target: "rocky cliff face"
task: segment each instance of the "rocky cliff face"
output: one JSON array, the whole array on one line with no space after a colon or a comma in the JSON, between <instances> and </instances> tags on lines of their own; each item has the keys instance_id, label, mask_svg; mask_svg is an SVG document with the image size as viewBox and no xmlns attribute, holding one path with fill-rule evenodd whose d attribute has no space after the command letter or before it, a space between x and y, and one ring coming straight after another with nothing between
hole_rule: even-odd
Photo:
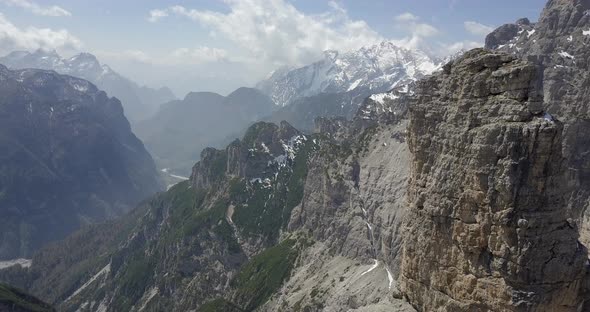
<instances>
[{"instance_id":1,"label":"rocky cliff face","mask_svg":"<svg viewBox=\"0 0 590 312\"><path fill-rule=\"evenodd\" d=\"M34 251L48 242L63 238L82 225L111 218L123 214L145 197L158 191L161 186L153 161L141 143L132 133L119 101L109 97L87 81L42 70L26 70L12 71L0 65L0 214L0 260L31 256Z\"/></svg>"},{"instance_id":2,"label":"rocky cliff face","mask_svg":"<svg viewBox=\"0 0 590 312\"><path fill-rule=\"evenodd\" d=\"M590 54L587 47L590 42L590 1L565 1L550 0L536 24L525 23L509 24L503 27L510 27L516 30L516 34L501 36L497 30L487 38L497 37L503 39L494 44L488 44L487 48L496 48L529 60L542 68L537 82L543 85L544 110L564 123L562 146L562 153L566 160L569 176L565 182L568 186L569 206L582 230L581 240L586 246L590 241L590 215L588 211L590 180L590 157L588 152L589 140L586 134L590 129L590 124L588 110L590 78L588 74L588 65Z\"/></svg>"},{"instance_id":3,"label":"rocky cliff face","mask_svg":"<svg viewBox=\"0 0 590 312\"><path fill-rule=\"evenodd\" d=\"M563 125L543 110L541 92L536 85L534 65L507 54L474 50L444 68L443 72L418 83L415 102L410 109L409 143L412 154L412 171L408 194L410 213L407 219L408 234L404 247L401 281L404 294L421 310L470 311L504 310L509 311L575 311L584 303L581 295L588 250L578 242L578 229L568 210L565 180L567 176L561 152Z\"/></svg>"},{"instance_id":4,"label":"rocky cliff face","mask_svg":"<svg viewBox=\"0 0 590 312\"><path fill-rule=\"evenodd\" d=\"M294 311L413 311L412 307L400 297L397 282L402 244L401 223L405 215L405 198L409 166L408 147L405 139L407 122L407 90L366 99L353 120L335 119L318 119L316 128L326 140L321 142L323 148L310 159L309 169L301 204L294 208L288 230L294 232L310 233L315 243L301 253L301 257L291 277L272 299L263 307L262 311L275 311L279 309Z\"/></svg>"}]
</instances>

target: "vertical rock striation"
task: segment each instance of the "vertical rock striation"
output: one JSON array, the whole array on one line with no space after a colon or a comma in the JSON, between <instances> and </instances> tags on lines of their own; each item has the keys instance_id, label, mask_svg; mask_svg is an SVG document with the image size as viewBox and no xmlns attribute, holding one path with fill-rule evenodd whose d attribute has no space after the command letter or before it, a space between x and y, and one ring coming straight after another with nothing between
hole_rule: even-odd
<instances>
[{"instance_id":1,"label":"vertical rock striation","mask_svg":"<svg viewBox=\"0 0 590 312\"><path fill-rule=\"evenodd\" d=\"M410 205L400 280L404 294L414 306L423 311L576 311L583 302L580 297L588 251L578 240L578 229L568 214L562 151L562 124L543 111L540 92L536 83L536 66L510 55L474 49L446 66L443 71L418 83L415 102L410 108L409 144L412 155L412 164L408 198Z\"/></svg>"},{"instance_id":2,"label":"vertical rock striation","mask_svg":"<svg viewBox=\"0 0 590 312\"><path fill-rule=\"evenodd\" d=\"M544 9L537 23L533 24L518 22L514 25L508 24L491 33L486 40L486 47L511 53L535 63L542 70L537 82L543 85L544 109L550 114L563 122L562 153L565 159L568 176L565 182L568 187L568 205L574 218L580 226L581 242L587 246L590 241L590 214L588 210L590 194L590 135L590 105L590 76L588 70L590 59L590 4L590 0L551 0ZM516 29L515 33L506 35L502 28Z\"/></svg>"}]
</instances>

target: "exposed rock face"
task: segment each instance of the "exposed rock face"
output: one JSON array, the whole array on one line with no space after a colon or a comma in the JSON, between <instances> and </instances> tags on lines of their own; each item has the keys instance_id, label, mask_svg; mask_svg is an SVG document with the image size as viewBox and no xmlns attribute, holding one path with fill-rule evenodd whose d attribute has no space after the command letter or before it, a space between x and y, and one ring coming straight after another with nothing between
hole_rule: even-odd
<instances>
[{"instance_id":1,"label":"exposed rock face","mask_svg":"<svg viewBox=\"0 0 590 312\"><path fill-rule=\"evenodd\" d=\"M524 28L530 28L530 21L525 18L519 20L514 24L507 24L503 25L487 36L485 40L485 47L491 49L495 49L503 45L507 44L514 38L521 33Z\"/></svg>"},{"instance_id":2,"label":"exposed rock face","mask_svg":"<svg viewBox=\"0 0 590 312\"><path fill-rule=\"evenodd\" d=\"M120 103L117 99L111 98L87 81L42 70L28 70L12 71L0 65L0 216L0 259L10 259L31 256L34 251L48 242L63 238L82 225L118 216L128 211L141 200L161 189L158 173L150 156L131 130Z\"/></svg>"},{"instance_id":3,"label":"exposed rock face","mask_svg":"<svg viewBox=\"0 0 590 312\"><path fill-rule=\"evenodd\" d=\"M567 174L562 165L562 124L539 109L541 98L535 80L535 66L506 54L474 50L444 68L443 72L418 83L416 101L410 108L409 144L412 155L412 167L408 198L410 205L402 266L401 284L404 293L413 305L424 311L577 311L583 302L581 293L588 250L577 241L578 229L568 213L565 181Z\"/></svg>"},{"instance_id":4,"label":"exposed rock face","mask_svg":"<svg viewBox=\"0 0 590 312\"><path fill-rule=\"evenodd\" d=\"M569 175L565 182L568 186L569 206L576 220L581 224L581 240L587 247L590 242L590 211L588 210L590 193L590 155L589 150L590 138L587 134L590 130L590 87L590 76L588 72L590 57L588 46L590 42L590 0L551 0L547 5L536 24L526 25L518 25L519 29L518 35L499 48L529 60L541 67L542 73L539 77L539 83L543 84L544 110L564 123L562 146L562 152L566 160ZM489 36L495 36L495 32Z\"/></svg>"},{"instance_id":5,"label":"exposed rock face","mask_svg":"<svg viewBox=\"0 0 590 312\"><path fill-rule=\"evenodd\" d=\"M301 204L294 208L288 230L296 232L310 233L315 243L302 253L291 277L272 300L263 307L262 311L276 311L282 309L289 311L415 311L406 301L400 298L397 283L402 241L401 224L405 214L405 198L409 169L409 152L405 137L407 103L400 94L392 93L368 99L362 105L357 116L351 121L321 118L316 121L316 128L326 140L322 140L320 151L310 159L308 175ZM399 113L398 118L394 118L394 112Z\"/></svg>"}]
</instances>

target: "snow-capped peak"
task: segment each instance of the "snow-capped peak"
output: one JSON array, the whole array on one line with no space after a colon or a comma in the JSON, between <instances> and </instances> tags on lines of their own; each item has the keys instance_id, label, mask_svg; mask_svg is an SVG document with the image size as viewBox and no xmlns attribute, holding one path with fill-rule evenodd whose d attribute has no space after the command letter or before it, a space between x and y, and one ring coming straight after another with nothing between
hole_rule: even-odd
<instances>
[{"instance_id":1,"label":"snow-capped peak","mask_svg":"<svg viewBox=\"0 0 590 312\"><path fill-rule=\"evenodd\" d=\"M325 51L323 59L307 66L288 71L275 72L270 78L258 84L258 88L269 95L280 106L285 106L298 98L311 96L323 93L334 93L349 92L363 94L367 92L374 93L381 93L401 84L416 80L441 68L443 62L431 57L422 51L402 48L389 41L385 41L375 45L364 47L358 50L342 53L335 51Z\"/></svg>"},{"instance_id":2,"label":"snow-capped peak","mask_svg":"<svg viewBox=\"0 0 590 312\"><path fill-rule=\"evenodd\" d=\"M58 54L55 50L51 51L39 50L32 52L25 52L21 51L12 53L2 58L2 61L6 63L9 67L16 69L21 68L35 68L49 70L53 70L60 73L83 78L94 81L103 74L104 69L95 56L89 53L81 53L69 58L64 58Z\"/></svg>"}]
</instances>

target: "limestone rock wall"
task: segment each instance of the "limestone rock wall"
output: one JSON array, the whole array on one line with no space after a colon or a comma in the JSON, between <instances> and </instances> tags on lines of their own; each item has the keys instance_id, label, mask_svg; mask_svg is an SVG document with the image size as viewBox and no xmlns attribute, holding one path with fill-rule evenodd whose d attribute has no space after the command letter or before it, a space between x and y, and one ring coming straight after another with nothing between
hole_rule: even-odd
<instances>
[{"instance_id":1,"label":"limestone rock wall","mask_svg":"<svg viewBox=\"0 0 590 312\"><path fill-rule=\"evenodd\" d=\"M562 152L562 124L543 111L541 107L541 97L535 83L536 67L530 63L518 60L510 55L482 50L473 50L446 66L443 71L418 83L415 102L410 108L409 145L412 154L410 183L408 193L409 208L400 281L404 295L419 311L576 311L582 304L580 293L588 251L578 240L578 230L575 223L568 215Z\"/></svg>"}]
</instances>

